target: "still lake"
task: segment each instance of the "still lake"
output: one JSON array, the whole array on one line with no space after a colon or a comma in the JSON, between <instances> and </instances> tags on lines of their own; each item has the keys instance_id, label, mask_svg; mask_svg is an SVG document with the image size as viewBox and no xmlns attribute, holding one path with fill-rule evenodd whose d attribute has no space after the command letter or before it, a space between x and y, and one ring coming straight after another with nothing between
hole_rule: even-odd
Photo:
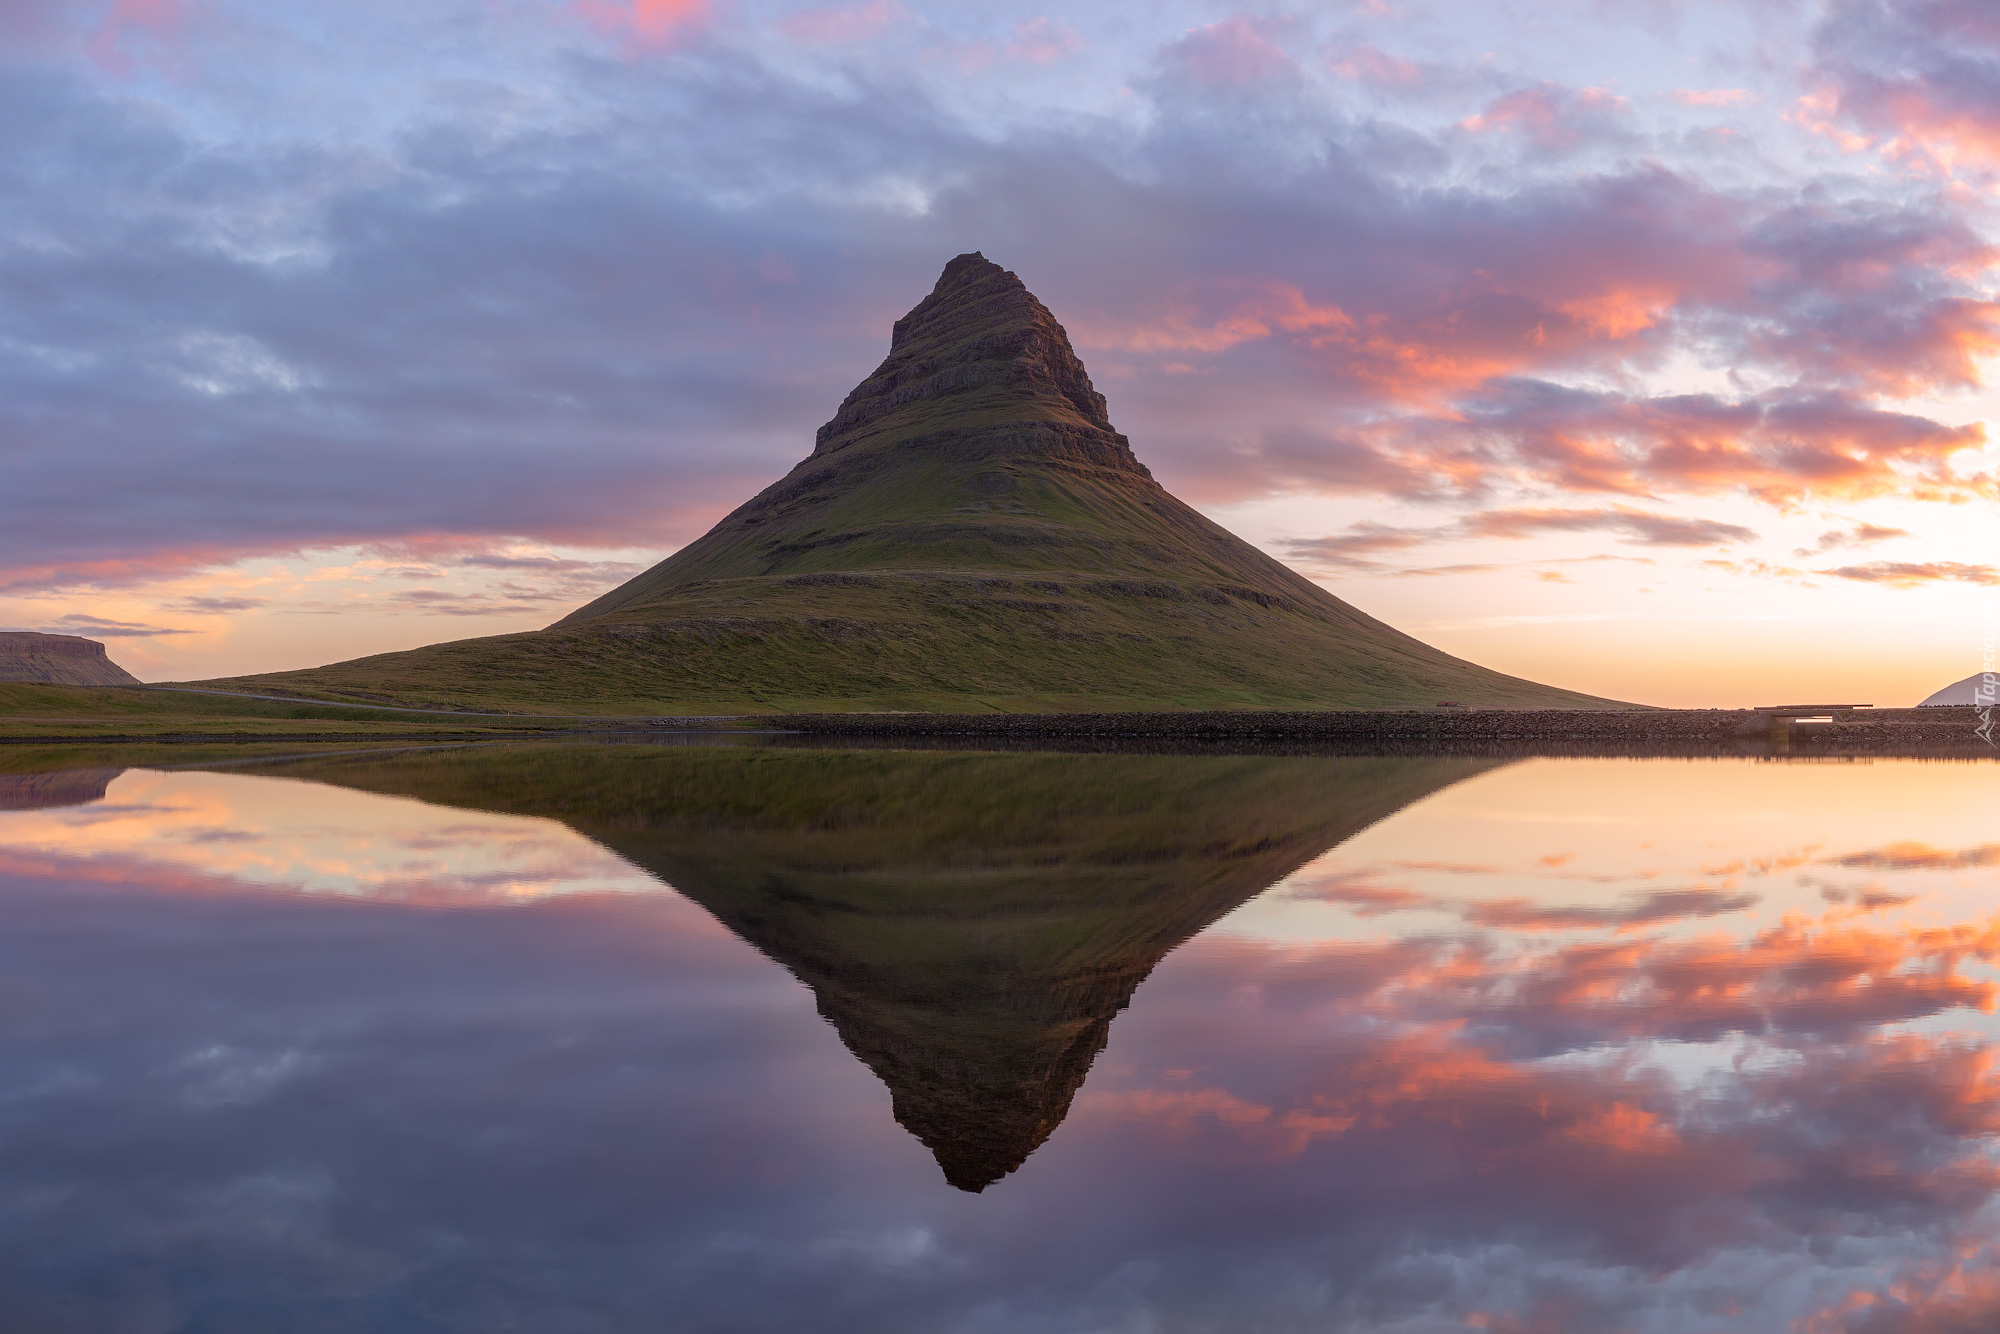
<instances>
[{"instance_id":1,"label":"still lake","mask_svg":"<svg viewBox=\"0 0 2000 1334\"><path fill-rule=\"evenodd\" d=\"M504 746L321 755L265 763L0 774L0 1330L117 1334L728 1331L1178 1334L1182 1331L1591 1332L1990 1330L2000 1324L2000 986L2000 763L987 753L739 746Z\"/></svg>"}]
</instances>

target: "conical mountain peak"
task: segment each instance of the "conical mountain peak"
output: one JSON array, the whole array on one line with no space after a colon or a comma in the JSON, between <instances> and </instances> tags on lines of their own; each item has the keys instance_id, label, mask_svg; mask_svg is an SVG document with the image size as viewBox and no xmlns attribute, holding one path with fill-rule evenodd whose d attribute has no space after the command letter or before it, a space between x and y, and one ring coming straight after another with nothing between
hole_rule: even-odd
<instances>
[{"instance_id":1,"label":"conical mountain peak","mask_svg":"<svg viewBox=\"0 0 2000 1334\"><path fill-rule=\"evenodd\" d=\"M984 427L1046 423L1068 434L1093 435L1121 464L1143 472L1109 422L1106 400L1093 387L1062 326L1015 274L973 252L952 259L929 295L894 325L890 353L881 365L846 397L835 416L816 435L815 459L864 443L881 442L972 423Z\"/></svg>"},{"instance_id":2,"label":"conical mountain peak","mask_svg":"<svg viewBox=\"0 0 2000 1334\"><path fill-rule=\"evenodd\" d=\"M1120 435L1060 323L1016 275L973 251L950 260L928 295L895 324L887 358L847 396L794 468L673 555L539 632L455 643L228 684L357 693L366 699L572 707L594 700L599 712L885 708L1082 708L1429 704L1444 698L1482 704L1588 707L1606 702L1498 674L1447 655L1367 616L1184 504L1156 481Z\"/></svg>"}]
</instances>

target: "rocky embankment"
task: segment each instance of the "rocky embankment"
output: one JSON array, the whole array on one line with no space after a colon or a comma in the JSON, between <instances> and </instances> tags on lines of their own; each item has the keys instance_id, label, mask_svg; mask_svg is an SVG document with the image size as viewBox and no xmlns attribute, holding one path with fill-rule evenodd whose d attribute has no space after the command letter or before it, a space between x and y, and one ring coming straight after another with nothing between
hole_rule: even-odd
<instances>
[{"instance_id":1,"label":"rocky embankment","mask_svg":"<svg viewBox=\"0 0 2000 1334\"><path fill-rule=\"evenodd\" d=\"M30 632L0 632L0 681L87 686L131 686L140 684L137 679L109 659L104 644L81 637Z\"/></svg>"},{"instance_id":2,"label":"rocky embankment","mask_svg":"<svg viewBox=\"0 0 2000 1334\"><path fill-rule=\"evenodd\" d=\"M1460 751L1580 754L1793 752L1831 754L1995 754L1978 732L1980 717L1969 707L1855 711L1826 722L1788 722L1747 710L1652 710L1606 711L1466 709L1064 714L829 714L788 716L783 726L807 735L1014 742L1057 740L1257 744L1450 753Z\"/></svg>"}]
</instances>

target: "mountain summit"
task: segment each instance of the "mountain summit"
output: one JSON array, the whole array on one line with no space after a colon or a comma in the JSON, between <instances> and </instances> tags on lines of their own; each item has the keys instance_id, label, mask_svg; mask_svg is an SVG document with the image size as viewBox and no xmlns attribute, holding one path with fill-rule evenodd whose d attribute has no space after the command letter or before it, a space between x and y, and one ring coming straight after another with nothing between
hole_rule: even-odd
<instances>
[{"instance_id":1,"label":"mountain summit","mask_svg":"<svg viewBox=\"0 0 2000 1334\"><path fill-rule=\"evenodd\" d=\"M670 558L538 632L464 641L247 680L265 687L445 704L576 706L580 711L749 711L816 709L1074 709L1429 705L1445 698L1474 704L1588 708L1610 703L1493 672L1441 652L1362 613L1204 517L1160 487L1118 431L1060 323L1015 275L974 252L951 260L931 293L894 326L889 356L847 396L797 467Z\"/></svg>"},{"instance_id":2,"label":"mountain summit","mask_svg":"<svg viewBox=\"0 0 2000 1334\"><path fill-rule=\"evenodd\" d=\"M790 473L669 560L566 617L558 626L629 615L682 587L708 579L870 570L1066 572L1115 577L1199 578L1243 596L1319 599L1318 589L1196 513L1161 488L1109 421L1108 409L1056 319L1017 277L975 252L952 260L929 296L895 325L890 354L817 433L814 451ZM1174 598L1163 585L1150 594Z\"/></svg>"}]
</instances>

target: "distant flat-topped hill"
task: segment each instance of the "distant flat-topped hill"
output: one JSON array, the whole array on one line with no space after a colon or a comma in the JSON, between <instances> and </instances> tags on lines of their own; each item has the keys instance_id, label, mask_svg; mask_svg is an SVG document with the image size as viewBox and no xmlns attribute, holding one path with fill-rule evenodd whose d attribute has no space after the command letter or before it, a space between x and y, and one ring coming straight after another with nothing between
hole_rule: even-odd
<instances>
[{"instance_id":1,"label":"distant flat-topped hill","mask_svg":"<svg viewBox=\"0 0 2000 1334\"><path fill-rule=\"evenodd\" d=\"M128 686L140 684L137 679L110 660L102 643L82 637L31 632L0 632L0 681L93 686Z\"/></svg>"},{"instance_id":2,"label":"distant flat-topped hill","mask_svg":"<svg viewBox=\"0 0 2000 1334\"><path fill-rule=\"evenodd\" d=\"M1367 616L1205 518L1160 487L1117 431L1061 326L1015 275L973 253L953 259L930 295L895 325L890 355L841 405L805 461L674 556L541 631L446 643L316 668L209 684L454 706L477 704L620 712L888 709L1072 709L1430 705L1445 699L1484 705L1591 708L1610 702L1503 675L1446 654Z\"/></svg>"}]
</instances>

